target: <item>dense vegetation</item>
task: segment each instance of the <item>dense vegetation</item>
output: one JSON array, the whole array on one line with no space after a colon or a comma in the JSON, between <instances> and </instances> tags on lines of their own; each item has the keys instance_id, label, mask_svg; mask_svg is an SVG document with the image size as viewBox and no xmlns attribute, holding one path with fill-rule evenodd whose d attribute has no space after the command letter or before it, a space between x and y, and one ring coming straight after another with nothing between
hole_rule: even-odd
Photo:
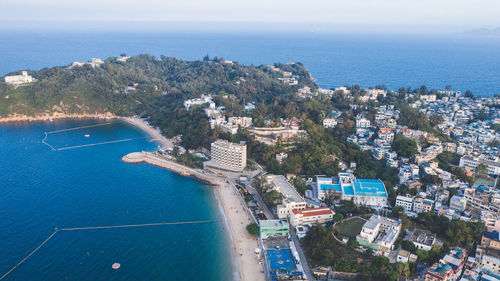
<instances>
[{"instance_id":1,"label":"dense vegetation","mask_svg":"<svg viewBox=\"0 0 500 281\"><path fill-rule=\"evenodd\" d=\"M160 127L167 136L183 134L183 145L189 148L196 148L208 144L213 135L209 132L208 121L200 108L187 112L182 105L184 100L205 94L218 95L218 103L226 106L231 114L242 114L244 103L250 101L260 104L280 104L282 98L287 97L296 92L298 86L287 86L276 79L283 75L265 66L244 66L237 63L229 64L218 58L210 59L206 56L203 61L186 61L163 56L159 58L147 55L129 58L125 64L113 58L108 58L102 66L93 68L89 65L74 68L64 67L47 68L30 73L38 82L15 88L0 81L0 117L14 113L29 115L34 115L56 111L66 113L101 113L110 112L121 116L144 115L151 116L152 123ZM289 71L300 76L299 81L304 86L315 87L308 72L299 62L295 64L277 64L284 71ZM278 118L282 112L278 110L266 110L264 114ZM135 86L135 90L125 91L127 86Z\"/></svg>"},{"instance_id":2,"label":"dense vegetation","mask_svg":"<svg viewBox=\"0 0 500 281\"><path fill-rule=\"evenodd\" d=\"M360 280L396 280L401 276L410 277L410 269L409 264L397 263L391 264L386 257L380 257L372 256L369 252L361 253L354 250L350 247L342 244L336 241L333 235L333 230L320 226L313 226L301 242L307 256L310 257L311 266L328 265L332 266L334 270L345 272L355 272L360 274ZM351 243L355 244L355 239Z\"/></svg>"}]
</instances>

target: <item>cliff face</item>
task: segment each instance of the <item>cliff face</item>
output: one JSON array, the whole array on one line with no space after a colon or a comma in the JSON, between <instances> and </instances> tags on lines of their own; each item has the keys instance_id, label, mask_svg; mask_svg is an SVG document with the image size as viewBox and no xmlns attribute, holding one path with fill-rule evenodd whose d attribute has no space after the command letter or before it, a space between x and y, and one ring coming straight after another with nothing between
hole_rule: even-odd
<instances>
[{"instance_id":1,"label":"cliff face","mask_svg":"<svg viewBox=\"0 0 500 281\"><path fill-rule=\"evenodd\" d=\"M10 86L0 79L0 117L12 116L12 114L35 116L59 114L104 114L108 112L119 115L152 114L167 103L182 104L182 100L206 94L232 96L240 100L263 102L277 96L284 96L295 92L298 86L289 86L282 83L277 79L284 77L284 72L292 72L298 75L301 86L314 85L309 73L301 64L279 64L280 68L264 66L244 66L237 63L227 63L221 59L198 61L187 61L166 57L157 58L147 55L129 58L125 61L115 58L109 58L100 65L85 64L81 65L46 68L36 72L30 71L29 74L35 78L36 82L16 87Z\"/></svg>"}]
</instances>

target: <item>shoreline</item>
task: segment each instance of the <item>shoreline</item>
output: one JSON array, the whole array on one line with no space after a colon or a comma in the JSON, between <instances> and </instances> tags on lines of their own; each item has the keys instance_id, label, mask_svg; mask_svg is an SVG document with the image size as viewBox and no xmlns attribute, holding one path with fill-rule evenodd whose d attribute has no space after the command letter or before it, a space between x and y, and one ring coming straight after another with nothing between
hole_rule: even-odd
<instances>
[{"instance_id":1,"label":"shoreline","mask_svg":"<svg viewBox=\"0 0 500 281\"><path fill-rule=\"evenodd\" d=\"M163 148L173 148L174 145L172 140L167 138L163 135L159 129L156 129L150 126L147 121L136 117L124 117L115 115L111 113L107 112L108 113L96 114L75 114L55 113L51 115L47 114L35 116L21 115L17 114L4 117L0 118L0 124L22 122L50 121L68 119L102 119L107 120L114 119L124 121L124 122L134 126L152 137L151 142L159 142Z\"/></svg>"},{"instance_id":2,"label":"shoreline","mask_svg":"<svg viewBox=\"0 0 500 281\"><path fill-rule=\"evenodd\" d=\"M135 117L117 117L117 119L121 120L136 127L137 128L148 134L152 137L152 142L155 141L161 143L162 148L172 148L175 146L174 145L172 140L167 138L163 135L159 129L154 128L146 121L142 119Z\"/></svg>"},{"instance_id":3,"label":"shoreline","mask_svg":"<svg viewBox=\"0 0 500 281\"><path fill-rule=\"evenodd\" d=\"M178 163L157 157L152 152L133 152L124 156L121 160L127 163L144 163L160 167L181 175L191 177L195 179L214 186L215 195L219 208L223 215L231 245L231 253L233 266L235 266L239 276L238 280L245 281L258 281L265 280L265 276L263 272L263 264L260 264L254 251L255 249L260 247L258 243L257 237L249 235L245 227L253 221L245 205L236 189L226 178L208 174L204 170L193 169Z\"/></svg>"},{"instance_id":4,"label":"shoreline","mask_svg":"<svg viewBox=\"0 0 500 281\"><path fill-rule=\"evenodd\" d=\"M259 247L258 241L256 237L250 235L246 230L246 225L253 221L235 186L225 178L214 175L208 174L203 170L194 169L172 161L157 157L151 152L133 152L122 157L122 161L129 163L145 163L166 169L182 176L186 176L213 186L218 207L223 216L230 244L232 273L232 278L236 278L241 281L257 281L266 280L263 271L263 266L257 259L254 249ZM146 133L152 137L152 141L160 142L163 148L173 146L173 142L161 134L161 131L150 126L145 120L134 117L121 117L110 113L98 114L60 114L34 116L20 115L13 115L6 117L0 118L0 124L20 122L51 121L61 119L117 119L132 125Z\"/></svg>"},{"instance_id":5,"label":"shoreline","mask_svg":"<svg viewBox=\"0 0 500 281\"><path fill-rule=\"evenodd\" d=\"M75 114L57 113L50 114L46 114L34 116L30 116L21 114L8 115L10 116L0 118L0 124L5 123L25 122L46 121L51 121L63 119L120 119L121 117L115 115L109 112L105 113L97 114Z\"/></svg>"}]
</instances>

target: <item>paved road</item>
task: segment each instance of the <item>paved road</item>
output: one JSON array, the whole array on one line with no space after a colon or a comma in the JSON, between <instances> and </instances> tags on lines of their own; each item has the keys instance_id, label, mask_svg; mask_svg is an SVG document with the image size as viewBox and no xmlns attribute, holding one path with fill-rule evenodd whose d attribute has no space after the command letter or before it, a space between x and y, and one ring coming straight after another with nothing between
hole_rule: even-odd
<instances>
[{"instance_id":1,"label":"paved road","mask_svg":"<svg viewBox=\"0 0 500 281\"><path fill-rule=\"evenodd\" d=\"M301 264L303 268L305 274L308 280L314 280L311 270L308 264L304 253L301 247L301 245L299 241L295 232L295 229L292 227L290 227L290 234L294 242L301 261Z\"/></svg>"},{"instance_id":2,"label":"paved road","mask_svg":"<svg viewBox=\"0 0 500 281\"><path fill-rule=\"evenodd\" d=\"M274 215L273 214L269 209L265 203L264 203L262 198L255 188L250 184L249 183L245 183L246 187L249 192L257 202L258 205L263 209L264 213L264 214L267 218L268 219L274 219Z\"/></svg>"}]
</instances>

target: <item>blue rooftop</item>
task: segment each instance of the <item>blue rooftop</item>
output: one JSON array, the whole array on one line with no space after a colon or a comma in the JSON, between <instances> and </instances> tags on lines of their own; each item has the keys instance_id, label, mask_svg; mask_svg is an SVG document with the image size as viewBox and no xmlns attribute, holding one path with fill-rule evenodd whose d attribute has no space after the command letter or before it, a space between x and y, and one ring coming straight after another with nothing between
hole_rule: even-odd
<instances>
[{"instance_id":1,"label":"blue rooftop","mask_svg":"<svg viewBox=\"0 0 500 281\"><path fill-rule=\"evenodd\" d=\"M350 185L346 186L344 188L344 194L346 195L353 196L354 194L354 190L352 186Z\"/></svg>"},{"instance_id":2,"label":"blue rooftop","mask_svg":"<svg viewBox=\"0 0 500 281\"><path fill-rule=\"evenodd\" d=\"M342 192L342 189L340 184L321 184L320 189L321 187L321 190L325 191L325 190L337 192Z\"/></svg>"},{"instance_id":3,"label":"blue rooftop","mask_svg":"<svg viewBox=\"0 0 500 281\"><path fill-rule=\"evenodd\" d=\"M500 240L500 233L495 231L496 232L492 232L484 231L483 234L485 236L491 238L491 239Z\"/></svg>"},{"instance_id":4,"label":"blue rooftop","mask_svg":"<svg viewBox=\"0 0 500 281\"><path fill-rule=\"evenodd\" d=\"M378 179L357 179L353 182L355 194L358 196L368 196L387 197L387 193L385 189L384 185L382 181Z\"/></svg>"},{"instance_id":5,"label":"blue rooftop","mask_svg":"<svg viewBox=\"0 0 500 281\"><path fill-rule=\"evenodd\" d=\"M355 179L352 184L348 183L340 184L332 184L332 183L319 185L321 191L326 191L341 192L347 196L366 196L383 197L387 197L387 193L384 185L382 181L378 179ZM332 182L330 178L319 178L318 176L318 180L328 181ZM340 173L339 176L343 176Z\"/></svg>"}]
</instances>

